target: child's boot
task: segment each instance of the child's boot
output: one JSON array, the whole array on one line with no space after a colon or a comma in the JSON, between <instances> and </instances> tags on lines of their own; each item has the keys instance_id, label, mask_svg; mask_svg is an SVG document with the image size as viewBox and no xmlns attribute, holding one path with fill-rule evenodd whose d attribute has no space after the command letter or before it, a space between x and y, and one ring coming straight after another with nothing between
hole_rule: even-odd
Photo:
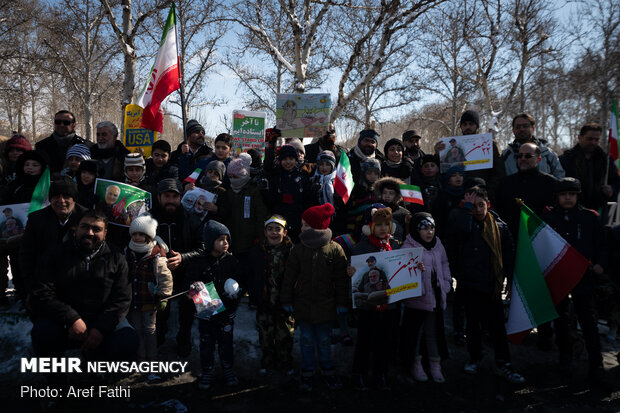
<instances>
[{"instance_id":1,"label":"child's boot","mask_svg":"<svg viewBox=\"0 0 620 413\"><path fill-rule=\"evenodd\" d=\"M434 382L439 383L444 383L445 379L442 373L440 361L439 359L431 359L430 362L430 370L431 378L432 376Z\"/></svg>"},{"instance_id":2,"label":"child's boot","mask_svg":"<svg viewBox=\"0 0 620 413\"><path fill-rule=\"evenodd\" d=\"M424 370L422 365L421 358L419 358L415 357L414 364L412 370L412 374L415 380L421 382L426 382L428 381L428 377Z\"/></svg>"}]
</instances>

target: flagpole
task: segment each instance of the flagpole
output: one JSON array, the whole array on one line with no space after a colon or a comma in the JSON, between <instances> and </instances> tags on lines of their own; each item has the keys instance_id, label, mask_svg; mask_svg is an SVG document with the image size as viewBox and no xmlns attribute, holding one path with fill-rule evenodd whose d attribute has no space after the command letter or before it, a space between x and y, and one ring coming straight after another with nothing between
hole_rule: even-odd
<instances>
[{"instance_id":1,"label":"flagpole","mask_svg":"<svg viewBox=\"0 0 620 413\"><path fill-rule=\"evenodd\" d=\"M181 56L179 52L179 46L180 38L178 34L178 23L180 23L180 10L178 10L178 21L175 21L175 28L177 53L178 65L180 70L180 74L179 81L180 85L179 89L181 105L182 113L183 144L187 143L187 135L186 131L187 117L185 105L184 80L184 73L183 64ZM173 1L172 6L176 8L175 4Z\"/></svg>"}]
</instances>

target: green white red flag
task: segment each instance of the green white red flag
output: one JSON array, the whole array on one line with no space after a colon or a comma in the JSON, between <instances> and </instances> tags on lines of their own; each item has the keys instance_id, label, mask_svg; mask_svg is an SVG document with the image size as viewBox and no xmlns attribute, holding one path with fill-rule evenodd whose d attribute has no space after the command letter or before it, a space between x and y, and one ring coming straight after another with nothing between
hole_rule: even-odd
<instances>
[{"instance_id":1,"label":"green white red flag","mask_svg":"<svg viewBox=\"0 0 620 413\"><path fill-rule=\"evenodd\" d=\"M402 197L405 202L414 203L424 205L423 199L421 191L419 187L415 185L403 185L399 185L400 191Z\"/></svg>"},{"instance_id":2,"label":"green white red flag","mask_svg":"<svg viewBox=\"0 0 620 413\"><path fill-rule=\"evenodd\" d=\"M49 202L50 176L50 168L47 166L45 170L39 179L36 185L31 198L28 214L39 210L45 207Z\"/></svg>"},{"instance_id":3,"label":"green white red flag","mask_svg":"<svg viewBox=\"0 0 620 413\"><path fill-rule=\"evenodd\" d=\"M608 141L609 143L609 155L614 161L618 170L620 170L619 147L620 140L618 135L620 122L618 115L617 105L617 101L613 98L612 105L612 109L610 114L609 137Z\"/></svg>"},{"instance_id":4,"label":"green white red flag","mask_svg":"<svg viewBox=\"0 0 620 413\"><path fill-rule=\"evenodd\" d=\"M202 171L202 169L200 168L198 168L193 172L183 181L191 183L195 183L199 176Z\"/></svg>"},{"instance_id":5,"label":"green white red flag","mask_svg":"<svg viewBox=\"0 0 620 413\"><path fill-rule=\"evenodd\" d=\"M555 307L578 283L590 264L588 260L526 206L521 203L521 212L511 299L508 320L506 326L508 338L517 345L527 336L531 329L558 317Z\"/></svg>"},{"instance_id":6,"label":"green white red flag","mask_svg":"<svg viewBox=\"0 0 620 413\"><path fill-rule=\"evenodd\" d=\"M166 97L174 91L180 88L180 67L177 44L175 6L173 2L172 4L165 25L156 59L149 75L149 81L143 90L137 103L143 110L141 125L144 128L160 132L161 133L163 129L163 113L160 109L161 104Z\"/></svg>"},{"instance_id":7,"label":"green white red flag","mask_svg":"<svg viewBox=\"0 0 620 413\"><path fill-rule=\"evenodd\" d=\"M351 169L350 161L344 150L341 153L336 171L336 175L334 183L334 189L337 194L342 198L344 203L346 204L350 196L353 189L354 185Z\"/></svg>"}]
</instances>

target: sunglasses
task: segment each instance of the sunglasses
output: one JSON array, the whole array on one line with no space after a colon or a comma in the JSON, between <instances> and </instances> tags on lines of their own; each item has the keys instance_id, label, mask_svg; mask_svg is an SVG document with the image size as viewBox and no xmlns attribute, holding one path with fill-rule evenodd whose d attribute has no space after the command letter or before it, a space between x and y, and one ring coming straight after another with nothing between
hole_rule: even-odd
<instances>
[{"instance_id":1,"label":"sunglasses","mask_svg":"<svg viewBox=\"0 0 620 413\"><path fill-rule=\"evenodd\" d=\"M515 155L516 159L520 159L522 158L529 159L535 157L536 155L528 153L525 154L519 153Z\"/></svg>"},{"instance_id":2,"label":"sunglasses","mask_svg":"<svg viewBox=\"0 0 620 413\"><path fill-rule=\"evenodd\" d=\"M68 126L75 122L72 121L59 119L55 119L54 122L55 125L61 125Z\"/></svg>"}]
</instances>

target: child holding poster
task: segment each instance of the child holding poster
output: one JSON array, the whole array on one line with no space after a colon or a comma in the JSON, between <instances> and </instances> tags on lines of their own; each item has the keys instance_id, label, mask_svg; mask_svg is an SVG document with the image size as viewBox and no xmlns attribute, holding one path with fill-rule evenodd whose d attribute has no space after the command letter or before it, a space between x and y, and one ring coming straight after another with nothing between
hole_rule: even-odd
<instances>
[{"instance_id":1,"label":"child holding poster","mask_svg":"<svg viewBox=\"0 0 620 413\"><path fill-rule=\"evenodd\" d=\"M429 213L419 212L414 214L410 222L410 229L402 248L423 248L423 254L424 270L422 274L422 286L423 292L420 297L409 298L404 301L405 306L402 327L402 331L405 336L405 348L409 355L414 348L414 356L412 374L416 381L426 382L428 377L422 365L422 347L424 343L429 363L431 376L436 383L443 383L445 379L442 373L440 364L441 354L447 355L447 345L445 339L442 311L446 309L446 295L450 291L452 280L445 248L435 233L435 221Z\"/></svg>"}]
</instances>

